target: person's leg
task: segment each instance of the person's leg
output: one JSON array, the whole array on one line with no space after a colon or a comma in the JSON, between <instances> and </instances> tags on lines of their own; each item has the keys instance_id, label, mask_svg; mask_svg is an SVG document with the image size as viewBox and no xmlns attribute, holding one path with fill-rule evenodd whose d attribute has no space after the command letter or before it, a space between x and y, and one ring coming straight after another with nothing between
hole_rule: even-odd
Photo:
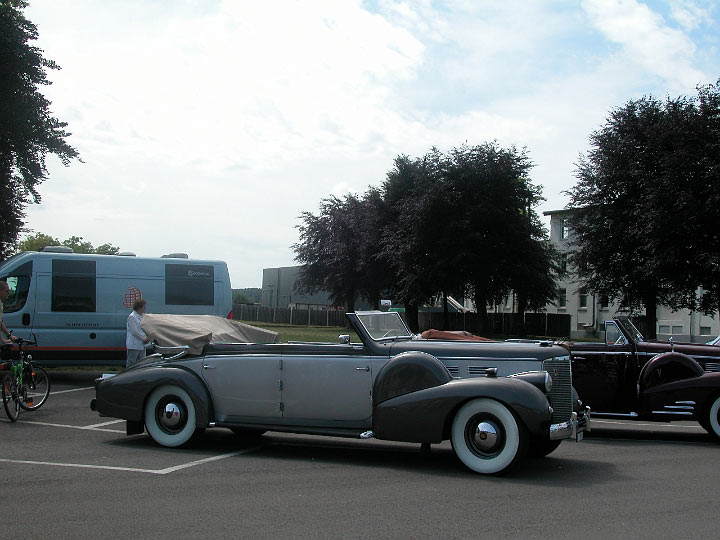
<instances>
[{"instance_id":1,"label":"person's leg","mask_svg":"<svg viewBox=\"0 0 720 540\"><path fill-rule=\"evenodd\" d=\"M128 368L138 362L138 358L141 352L144 353L144 351L137 350L133 349L127 349L127 353L126 366L124 367Z\"/></svg>"}]
</instances>

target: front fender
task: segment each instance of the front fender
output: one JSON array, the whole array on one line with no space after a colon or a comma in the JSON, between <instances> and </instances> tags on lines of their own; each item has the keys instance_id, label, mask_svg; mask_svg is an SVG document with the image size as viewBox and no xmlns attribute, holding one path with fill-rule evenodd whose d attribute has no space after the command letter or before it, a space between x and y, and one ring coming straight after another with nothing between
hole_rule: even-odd
<instances>
[{"instance_id":1,"label":"front fender","mask_svg":"<svg viewBox=\"0 0 720 540\"><path fill-rule=\"evenodd\" d=\"M110 378L99 381L96 387L96 410L103 416L114 417L136 422L144 421L144 407L146 399L155 388L162 385L176 385L184 389L192 399L195 407L197 427L206 427L210 421L212 412L210 395L203 381L193 372L180 366L157 365L127 371Z\"/></svg>"},{"instance_id":2,"label":"front fender","mask_svg":"<svg viewBox=\"0 0 720 540\"><path fill-rule=\"evenodd\" d=\"M507 406L525 426L533 438L547 439L551 422L549 403L545 394L532 385L518 378L473 378L469 379L453 380L441 385L398 396L374 405L373 412L373 430L375 438L389 440L425 443L438 443L448 438L448 429L458 409L467 401L478 398L488 398L493 399Z\"/></svg>"}]
</instances>

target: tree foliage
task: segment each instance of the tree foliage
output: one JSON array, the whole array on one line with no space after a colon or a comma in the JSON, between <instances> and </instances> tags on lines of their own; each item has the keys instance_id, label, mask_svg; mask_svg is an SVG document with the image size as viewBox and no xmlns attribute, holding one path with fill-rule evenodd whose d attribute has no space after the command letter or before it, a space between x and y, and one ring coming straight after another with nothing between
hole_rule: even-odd
<instances>
[{"instance_id":1,"label":"tree foliage","mask_svg":"<svg viewBox=\"0 0 720 540\"><path fill-rule=\"evenodd\" d=\"M90 242L86 241L81 237L73 236L63 241L43 233L37 233L27 237L18 244L18 251L39 251L48 246L63 246L71 248L74 253L89 254L115 255L119 253L119 248L108 243L95 247Z\"/></svg>"},{"instance_id":2,"label":"tree foliage","mask_svg":"<svg viewBox=\"0 0 720 540\"><path fill-rule=\"evenodd\" d=\"M8 253L22 231L25 205L41 201L37 186L48 177L45 161L48 154L55 154L67 166L72 159L79 157L77 151L65 141L70 134L65 130L67 124L53 117L50 110L51 103L40 92L41 86L50 84L45 70L60 68L54 62L43 57L42 50L30 44L38 38L37 27L22 14L27 2L19 0L0 0L0 259Z\"/></svg>"},{"instance_id":3,"label":"tree foliage","mask_svg":"<svg viewBox=\"0 0 720 540\"><path fill-rule=\"evenodd\" d=\"M479 311L486 314L486 304L496 303L512 289L518 296L521 309L538 309L556 298L555 276L557 269L557 254L551 246L535 209L542 199L540 189L527 178L532 165L526 151L502 147L494 142L474 147L462 146L445 154L434 148L420 158L398 155L381 188L371 188L361 197L349 195L342 199L332 197L322 201L319 216L306 212L301 216L300 241L294 245L298 261L304 264L301 274L301 284L306 291L328 290L337 303L353 306L352 298L361 295L376 306L382 291L405 305L408 322L413 330L417 330L417 310L420 305L442 299L447 312L447 296L473 294Z\"/></svg>"},{"instance_id":4,"label":"tree foliage","mask_svg":"<svg viewBox=\"0 0 720 540\"><path fill-rule=\"evenodd\" d=\"M604 125L590 136L590 149L587 156L581 156L576 171L578 183L568 192L571 198L574 255L571 260L578 271L583 286L593 293L606 295L631 312L645 308L651 334L655 331L656 311L658 303L677 308L700 308L707 312L717 310L720 277L718 232L720 176L719 128L720 116L719 84L698 88L698 96L659 100L650 96L630 101L611 112ZM701 286L706 291L700 296L696 293Z\"/></svg>"}]
</instances>

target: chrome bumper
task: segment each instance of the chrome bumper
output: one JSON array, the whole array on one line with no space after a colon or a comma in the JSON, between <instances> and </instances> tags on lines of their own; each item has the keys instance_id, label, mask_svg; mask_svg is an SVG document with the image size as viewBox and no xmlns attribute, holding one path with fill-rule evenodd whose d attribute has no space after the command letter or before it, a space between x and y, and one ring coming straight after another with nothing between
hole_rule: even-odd
<instances>
[{"instance_id":1,"label":"chrome bumper","mask_svg":"<svg viewBox=\"0 0 720 540\"><path fill-rule=\"evenodd\" d=\"M578 441L583 439L582 433L591 431L591 412L590 407L586 407L580 418L578 418L578 413L573 412L570 420L560 423L551 425L549 429L549 437L551 440L566 439L574 439Z\"/></svg>"}]
</instances>

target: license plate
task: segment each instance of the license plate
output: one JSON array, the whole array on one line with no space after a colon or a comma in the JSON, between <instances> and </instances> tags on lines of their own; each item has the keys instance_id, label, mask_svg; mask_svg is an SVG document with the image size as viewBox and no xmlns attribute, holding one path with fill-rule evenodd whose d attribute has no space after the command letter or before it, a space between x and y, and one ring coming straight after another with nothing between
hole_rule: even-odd
<instances>
[{"instance_id":1,"label":"license plate","mask_svg":"<svg viewBox=\"0 0 720 540\"><path fill-rule=\"evenodd\" d=\"M576 440L577 442L582 441L584 436L584 432L578 432L576 436Z\"/></svg>"}]
</instances>

